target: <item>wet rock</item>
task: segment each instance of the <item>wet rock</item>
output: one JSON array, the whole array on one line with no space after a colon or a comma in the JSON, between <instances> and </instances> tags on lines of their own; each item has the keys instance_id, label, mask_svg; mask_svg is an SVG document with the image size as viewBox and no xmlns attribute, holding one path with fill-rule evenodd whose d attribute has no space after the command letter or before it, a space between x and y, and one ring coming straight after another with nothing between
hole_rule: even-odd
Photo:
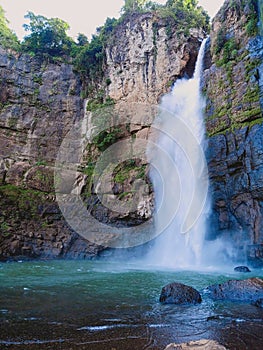
<instances>
[{"instance_id":1,"label":"wet rock","mask_svg":"<svg viewBox=\"0 0 263 350\"><path fill-rule=\"evenodd\" d=\"M205 113L206 127L208 138L207 156L211 193L211 204L212 208L211 223L213 230L210 238L224 237L234 242L238 252L242 245L243 252L246 246L253 244L257 245L263 243L263 212L262 208L263 192L263 175L262 110L263 106L262 97L263 86L261 73L262 69L263 45L259 36L250 35L244 30L249 24L250 15L256 15L256 6L247 5L246 2L237 1L234 8L230 0L225 2L221 9L212 21L210 52L213 58L211 64L205 64L205 68L203 80L203 90L207 100ZM225 50L218 47L218 39L222 34L225 40L233 40L237 45L237 58L232 61L231 73L227 71L227 64L218 64L223 57ZM252 247L248 251L247 260L251 266L263 267L263 249Z\"/></svg>"},{"instance_id":2,"label":"wet rock","mask_svg":"<svg viewBox=\"0 0 263 350\"><path fill-rule=\"evenodd\" d=\"M263 298L261 298L256 301L257 302L251 303L255 306L261 308L263 308Z\"/></svg>"},{"instance_id":3,"label":"wet rock","mask_svg":"<svg viewBox=\"0 0 263 350\"><path fill-rule=\"evenodd\" d=\"M159 301L162 303L167 304L192 304L201 303L202 300L199 292L193 288L189 286L179 283L174 282L169 284L162 288L162 289Z\"/></svg>"},{"instance_id":4,"label":"wet rock","mask_svg":"<svg viewBox=\"0 0 263 350\"><path fill-rule=\"evenodd\" d=\"M165 350L182 350L186 349L199 350L226 350L226 348L222 345L221 345L217 342L213 340L201 339L202 340L195 341L191 341L186 343L176 344L171 344L166 347Z\"/></svg>"},{"instance_id":5,"label":"wet rock","mask_svg":"<svg viewBox=\"0 0 263 350\"><path fill-rule=\"evenodd\" d=\"M209 286L206 290L209 294L212 299L217 300L244 301L249 302L255 302L261 298L263 298L263 279L259 278L250 278L245 280L230 280L224 283Z\"/></svg>"},{"instance_id":6,"label":"wet rock","mask_svg":"<svg viewBox=\"0 0 263 350\"><path fill-rule=\"evenodd\" d=\"M234 271L239 272L243 272L247 273L251 272L249 268L246 266L238 266L234 268Z\"/></svg>"},{"instance_id":7,"label":"wet rock","mask_svg":"<svg viewBox=\"0 0 263 350\"><path fill-rule=\"evenodd\" d=\"M251 266L255 268L259 268L263 266L263 244L255 244L251 245L248 245L247 248L247 255L248 261Z\"/></svg>"}]
</instances>

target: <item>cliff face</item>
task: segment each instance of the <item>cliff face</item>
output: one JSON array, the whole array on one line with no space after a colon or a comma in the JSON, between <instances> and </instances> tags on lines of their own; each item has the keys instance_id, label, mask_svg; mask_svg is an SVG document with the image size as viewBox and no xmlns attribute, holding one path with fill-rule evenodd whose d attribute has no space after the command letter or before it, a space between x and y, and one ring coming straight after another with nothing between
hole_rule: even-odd
<instances>
[{"instance_id":1,"label":"cliff face","mask_svg":"<svg viewBox=\"0 0 263 350\"><path fill-rule=\"evenodd\" d=\"M18 55L0 49L0 259L7 259L11 257L91 257L97 254L102 248L83 239L67 225L56 203L54 189L54 164L60 144L67 133L78 121L88 120L92 117L84 111L84 101L81 97L82 82L74 72L71 65L44 63L38 59L25 55ZM104 93L116 101L115 109L121 109L122 101L156 103L161 95L168 90L171 83L176 77L192 73L203 33L198 30L192 30L190 37L170 35L165 30L165 23L155 21L151 14L133 16L120 25L108 46L106 70L111 82ZM100 153L115 140L127 138L147 138L148 128L141 125L140 121L129 120L129 127L107 130L85 149L82 180L82 198L88 206L92 206L94 216L104 222L114 224L122 215L110 212L98 203L90 182L90 170ZM117 168L114 174L114 193L125 201L134 181L140 179L146 167L146 163L135 160L133 164L123 164L124 169ZM125 217L124 223L116 223L125 226L128 220L134 225L140 217L150 218L149 195L137 208L138 215Z\"/></svg>"},{"instance_id":2,"label":"cliff face","mask_svg":"<svg viewBox=\"0 0 263 350\"><path fill-rule=\"evenodd\" d=\"M107 58L107 75L111 82L108 88L108 93L110 97L117 101L121 99L130 102L140 102L157 103L160 97L169 90L169 88L176 79L185 75L192 76L201 40L205 37L202 29L191 29L188 37L177 32L178 29L174 27L168 27L166 20L159 17L152 13L147 13L139 16L134 15L125 20L118 28L118 35L114 36L107 46L106 52Z\"/></svg>"},{"instance_id":3,"label":"cliff face","mask_svg":"<svg viewBox=\"0 0 263 350\"><path fill-rule=\"evenodd\" d=\"M95 255L99 249L84 241L68 227L56 205L53 184L53 168L59 145L74 122L83 116L83 102L80 97L81 85L80 81L74 74L71 66L63 64L59 65L43 63L26 55L20 55L16 56L0 49L0 195L0 258L4 259L15 256L39 257L76 256Z\"/></svg>"},{"instance_id":4,"label":"cliff face","mask_svg":"<svg viewBox=\"0 0 263 350\"><path fill-rule=\"evenodd\" d=\"M243 1L239 0L234 2L227 0L213 21L210 47L211 55L210 59L211 63L204 75L203 90L207 97L206 118L206 124L208 136L208 150L207 154L211 183L212 209L213 209L212 222L213 232L210 232L211 237L220 235L235 242L237 248L243 249L247 245L249 259L255 264L259 263L263 256L262 244L263 240L263 148L262 138L263 126L262 106L263 96L263 40L257 33L258 10L255 1Z\"/></svg>"}]
</instances>

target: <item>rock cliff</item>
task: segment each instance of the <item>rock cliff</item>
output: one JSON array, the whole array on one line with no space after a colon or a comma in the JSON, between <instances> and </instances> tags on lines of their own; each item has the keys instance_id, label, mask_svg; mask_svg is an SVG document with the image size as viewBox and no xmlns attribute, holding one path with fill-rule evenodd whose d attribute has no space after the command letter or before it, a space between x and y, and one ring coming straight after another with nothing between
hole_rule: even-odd
<instances>
[{"instance_id":1,"label":"rock cliff","mask_svg":"<svg viewBox=\"0 0 263 350\"><path fill-rule=\"evenodd\" d=\"M54 164L59 147L70 129L79 122L90 129L103 123L103 130L86 146L79 168L81 179L79 189L84 203L98 220L113 226L133 226L149 219L152 212L152 194L141 194L141 201L133 213L119 213L108 209L99 202L91 178L96 162L107 147L118 141L147 139L149 131L148 124L138 119L134 102L154 106L177 78L192 75L200 43L204 36L203 29L191 29L187 35L154 13L128 15L115 29L105 48L104 79L86 101L82 98L87 82L81 80L70 64L52 63L28 56L0 49L0 259L22 256L32 258L71 257L90 258L98 254L103 247L86 241L70 228L64 219L55 200L54 185ZM254 0L227 0L213 21L205 62L203 89L207 102L205 114L208 140L207 155L211 186L212 214L211 218L213 230L208 233L208 239L219 237L235 242L237 251L242 251L255 266L263 263L263 145L262 141L263 123L263 51L262 30L262 3ZM147 178L147 165L145 160L132 159L124 161L114 169L112 183L113 195L124 203L130 200L135 186L143 179ZM108 125L106 119L98 122L99 108L106 104L112 107L105 113L121 115L121 124Z\"/></svg>"},{"instance_id":2,"label":"rock cliff","mask_svg":"<svg viewBox=\"0 0 263 350\"><path fill-rule=\"evenodd\" d=\"M200 43L205 34L202 29L190 29L190 35L180 34L175 26L170 28L167 23L167 19L158 17L153 13L147 13L140 16L134 15L126 19L118 28L118 35L114 36L108 44L106 49L107 61L107 75L111 82L108 88L108 93L110 97L117 101L121 99L130 102L140 102L157 103L162 95L168 91L172 83L179 77L186 76L191 77L193 73Z\"/></svg>"},{"instance_id":3,"label":"rock cliff","mask_svg":"<svg viewBox=\"0 0 263 350\"><path fill-rule=\"evenodd\" d=\"M0 49L0 193L0 258L5 259L14 256L39 257L49 257L68 256L77 257L97 254L98 247L88 244L69 228L63 219L55 202L53 179L53 171L54 163L60 143L75 121L81 119L83 115L83 101L80 97L81 83L77 76L73 73L71 66L64 64L52 64L44 63L27 55L18 55Z\"/></svg>"},{"instance_id":4,"label":"rock cliff","mask_svg":"<svg viewBox=\"0 0 263 350\"><path fill-rule=\"evenodd\" d=\"M227 1L213 20L210 47L210 57L206 59L208 65L204 75L203 89L207 98L206 115L206 123L208 138L207 154L211 183L212 211L212 223L213 231L209 233L210 237L220 236L235 242L236 248L247 252L250 262L256 265L262 264L263 250L263 184L262 180L263 168L263 145L262 140L263 124L262 108L263 94L263 41L259 34L257 25L260 12L256 1Z\"/></svg>"},{"instance_id":5,"label":"rock cliff","mask_svg":"<svg viewBox=\"0 0 263 350\"><path fill-rule=\"evenodd\" d=\"M0 49L0 234L0 259L5 260L13 257L46 258L56 257L89 258L97 254L103 248L83 239L68 226L61 213L55 199L54 186L54 164L61 142L73 126L92 117L84 109L92 102L90 98L85 102L81 96L84 83L74 71L70 64L60 63L55 64L22 54ZM199 47L204 34L201 30L191 30L189 36L182 34L176 36L176 28L167 31L165 20L157 19L151 14L137 14L125 19L116 30L106 48L106 75L110 81L103 92L105 98L114 99L115 104L114 108L118 109L122 102L134 102L157 103L160 96L168 90L171 84L177 77L192 74ZM80 164L83 182L81 187L82 197L87 206L91 206L94 216L104 222L117 225L136 224L140 218L149 219L151 212L149 197L143 197L137 208L137 214L124 218L123 222L118 221L121 215L111 212L99 205L90 180L94 164L102 151L115 140L129 138L147 138L148 129L139 122L135 123L130 122L129 127L111 128L100 135L85 150L84 163ZM124 163L122 168L116 168L114 175L114 193L127 200L134 182L145 176L146 164L135 159L128 164Z\"/></svg>"}]
</instances>

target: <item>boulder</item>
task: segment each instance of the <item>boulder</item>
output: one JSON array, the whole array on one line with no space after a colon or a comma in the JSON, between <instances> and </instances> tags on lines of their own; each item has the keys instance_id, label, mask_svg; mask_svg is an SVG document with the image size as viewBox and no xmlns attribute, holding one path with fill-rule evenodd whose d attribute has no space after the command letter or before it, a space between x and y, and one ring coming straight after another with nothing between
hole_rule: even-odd
<instances>
[{"instance_id":1,"label":"boulder","mask_svg":"<svg viewBox=\"0 0 263 350\"><path fill-rule=\"evenodd\" d=\"M234 268L234 271L238 272L242 272L247 273L251 272L249 268L246 266L238 266Z\"/></svg>"},{"instance_id":2,"label":"boulder","mask_svg":"<svg viewBox=\"0 0 263 350\"><path fill-rule=\"evenodd\" d=\"M261 308L263 308L263 298L261 298L256 301L252 303L254 306Z\"/></svg>"},{"instance_id":3,"label":"boulder","mask_svg":"<svg viewBox=\"0 0 263 350\"><path fill-rule=\"evenodd\" d=\"M174 282L167 285L163 287L161 292L160 299L159 299L161 303L168 304L192 304L201 303L202 300L199 292L193 288L189 286L179 283Z\"/></svg>"},{"instance_id":4,"label":"boulder","mask_svg":"<svg viewBox=\"0 0 263 350\"><path fill-rule=\"evenodd\" d=\"M217 284L209 286L206 290L214 300L219 300L217 299L225 300L240 301L255 302L263 297L263 279L259 278L251 278L244 280L230 280L226 282L221 284Z\"/></svg>"},{"instance_id":5,"label":"boulder","mask_svg":"<svg viewBox=\"0 0 263 350\"><path fill-rule=\"evenodd\" d=\"M171 344L166 347L165 350L182 350L186 349L199 350L228 350L222 345L213 340L201 339L202 340L195 341L191 341L186 343L178 344Z\"/></svg>"}]
</instances>

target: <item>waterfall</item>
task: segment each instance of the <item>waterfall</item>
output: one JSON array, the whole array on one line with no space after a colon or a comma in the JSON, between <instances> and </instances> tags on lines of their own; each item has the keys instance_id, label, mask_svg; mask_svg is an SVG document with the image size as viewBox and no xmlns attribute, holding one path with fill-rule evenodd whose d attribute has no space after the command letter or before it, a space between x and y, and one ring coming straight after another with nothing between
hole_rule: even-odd
<instances>
[{"instance_id":1,"label":"waterfall","mask_svg":"<svg viewBox=\"0 0 263 350\"><path fill-rule=\"evenodd\" d=\"M155 221L155 228L158 232L158 236L148 254L146 261L150 264L175 268L183 268L197 266L202 263L203 245L206 229L206 218L210 209L206 197L208 186L207 169L203 152L205 133L203 119L203 110L205 102L201 94L200 83L203 67L206 40L204 40L200 49L193 78L176 80L171 92L163 97L160 108L160 114L154 126L157 132L153 132L152 143L155 143L155 147L150 146L148 152L148 159L151 165L150 176L154 187L156 208Z\"/></svg>"}]
</instances>

